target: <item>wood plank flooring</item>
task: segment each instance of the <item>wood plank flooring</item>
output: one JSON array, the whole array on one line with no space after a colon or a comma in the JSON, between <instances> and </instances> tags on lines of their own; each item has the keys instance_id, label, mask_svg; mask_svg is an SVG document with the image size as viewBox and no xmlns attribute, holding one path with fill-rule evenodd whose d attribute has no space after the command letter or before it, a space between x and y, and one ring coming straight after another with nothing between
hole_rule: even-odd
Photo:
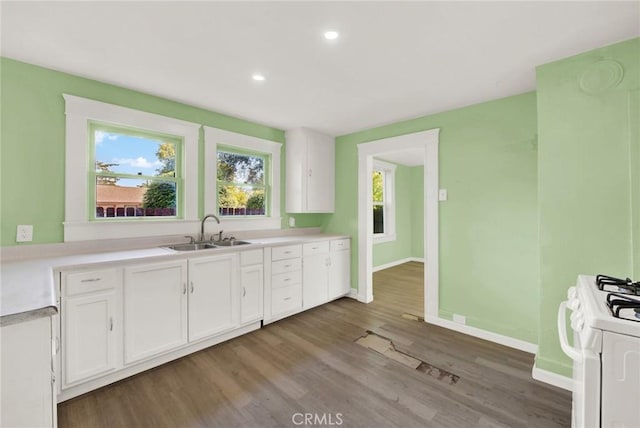
<instances>
[{"instance_id":1,"label":"wood plank flooring","mask_svg":"<svg viewBox=\"0 0 640 428\"><path fill-rule=\"evenodd\" d=\"M60 404L58 410L60 427L284 427L305 426L305 413L311 414L307 426L381 427L523 427L570 427L571 393L531 380L532 355L417 321L401 318L403 312L422 311L422 302L421 280L408 280L417 271L421 279L421 264L411 263L374 274L375 302L367 305L345 298L267 326L259 330ZM459 376L457 383L453 384L410 368L355 343L368 329L391 339L398 350Z\"/></svg>"}]
</instances>

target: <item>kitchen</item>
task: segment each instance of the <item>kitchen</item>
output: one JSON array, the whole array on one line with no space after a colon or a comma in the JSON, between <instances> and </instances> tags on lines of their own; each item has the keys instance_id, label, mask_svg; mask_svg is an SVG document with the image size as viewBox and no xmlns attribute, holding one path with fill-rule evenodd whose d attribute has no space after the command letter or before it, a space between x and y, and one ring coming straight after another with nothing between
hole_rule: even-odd
<instances>
[{"instance_id":1,"label":"kitchen","mask_svg":"<svg viewBox=\"0 0 640 428\"><path fill-rule=\"evenodd\" d=\"M157 4L153 14L159 27L184 13L192 29L153 45L148 35L124 32L148 12L142 4L129 4L130 21L116 34L91 33L92 27L117 22L118 12L104 5L3 3L2 119L2 257L33 257L33 247L41 257L53 257L68 247L79 253L108 250L92 241L62 243L67 240L65 198L77 195L66 190L65 171L65 94L206 126L195 135L196 151L185 174L205 175L206 129L221 129L282 144L280 185L279 228L286 234L313 228L334 237L351 237L351 288L358 293L361 285L358 208L358 144L439 128L438 186L448 191L448 200L439 202L439 320L449 328L535 354L534 378L571 389L572 361L562 352L557 329L558 307L580 274L638 278L640 270L638 171L638 2L578 2L553 4L410 4L405 6L338 4L283 5L241 6L203 4L207 12ZM287 131L303 125L335 137L335 207L326 213L288 211ZM238 74L215 82L215 97L203 95L201 85L217 63L215 58L203 57L198 35L212 18L221 34L239 24L236 14L256 25L254 37L237 37L238 52L249 52L273 69L262 82L250 80L261 65L240 57L219 41L215 49ZM163 235L197 235L201 217L212 212L205 182L191 197L189 224L166 230ZM409 50L373 50L375 46L387 46L389 34L370 27L395 22L396 47L417 42L426 55L417 63L406 64ZM419 22L436 15L452 28L435 28L450 37L428 51L431 33L418 33ZM268 63L273 40L288 40L285 22L289 22L305 47L290 46ZM267 238L245 228L226 224L208 223L208 235L223 229L244 240ZM33 243L16 244L17 225L33 225ZM159 245L149 236L128 229L123 236ZM176 66L168 67L160 60L165 50L174 49ZM329 24L343 35L332 41L321 39ZM360 87L357 100L335 99L333 91L346 94ZM194 51L191 59L178 55L180 42ZM276 61L285 64L282 77L275 75ZM413 249L406 257L431 259ZM344 29L329 18L343 15ZM280 99L294 109L273 108ZM303 117L307 104L320 108ZM398 86L405 80L416 86L411 90ZM296 52L300 62L291 61L286 52ZM127 79L123 69L141 70ZM453 320L458 314L467 318L464 325ZM306 100L296 83L309 89ZM137 67L117 67L124 59ZM465 28L479 39L473 45ZM492 26L474 22L479 15ZM348 67L333 68L352 57ZM513 295L527 304L513 305ZM121 54L104 63L102 56ZM367 31L363 41L355 30ZM193 69L204 62L212 68Z\"/></svg>"}]
</instances>

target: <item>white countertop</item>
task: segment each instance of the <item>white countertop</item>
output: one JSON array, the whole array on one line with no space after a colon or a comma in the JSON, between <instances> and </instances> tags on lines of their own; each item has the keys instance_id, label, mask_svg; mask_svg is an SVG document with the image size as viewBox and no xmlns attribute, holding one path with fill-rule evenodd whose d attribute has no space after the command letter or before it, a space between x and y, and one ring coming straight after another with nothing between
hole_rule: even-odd
<instances>
[{"instance_id":1,"label":"white countertop","mask_svg":"<svg viewBox=\"0 0 640 428\"><path fill-rule=\"evenodd\" d=\"M246 239L252 244L232 247L221 247L204 250L181 252L162 247L83 254L8 262L1 263L0 314L0 325L9 325L44 316L49 316L57 313L57 298L54 277L55 270L67 269L96 264L130 261L135 262L141 259L159 259L195 257L217 253L244 251L252 249L323 240L350 238L344 235L312 234L314 235L300 235Z\"/></svg>"}]
</instances>

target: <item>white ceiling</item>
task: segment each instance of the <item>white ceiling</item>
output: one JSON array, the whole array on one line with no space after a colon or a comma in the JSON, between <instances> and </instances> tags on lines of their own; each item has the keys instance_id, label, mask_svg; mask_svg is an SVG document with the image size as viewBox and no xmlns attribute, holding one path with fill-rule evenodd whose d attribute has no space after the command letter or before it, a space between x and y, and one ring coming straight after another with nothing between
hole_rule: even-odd
<instances>
[{"instance_id":1,"label":"white ceiling","mask_svg":"<svg viewBox=\"0 0 640 428\"><path fill-rule=\"evenodd\" d=\"M273 2L2 2L1 52L4 56L118 85L283 129L305 126L334 135L339 135L535 89L535 66L640 35L640 2ZM331 43L321 36L329 28L340 32L339 39ZM267 81L255 82L250 79L253 72L263 72Z\"/></svg>"}]
</instances>

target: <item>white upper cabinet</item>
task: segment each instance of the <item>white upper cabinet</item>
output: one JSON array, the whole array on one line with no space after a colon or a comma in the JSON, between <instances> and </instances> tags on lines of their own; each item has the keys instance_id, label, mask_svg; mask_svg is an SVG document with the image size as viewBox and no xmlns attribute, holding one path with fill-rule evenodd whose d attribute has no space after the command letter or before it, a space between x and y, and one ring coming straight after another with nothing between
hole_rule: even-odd
<instances>
[{"instance_id":1,"label":"white upper cabinet","mask_svg":"<svg viewBox=\"0 0 640 428\"><path fill-rule=\"evenodd\" d=\"M291 213L329 213L334 212L335 172L335 143L334 138L306 128L299 128L286 132L286 212Z\"/></svg>"}]
</instances>

